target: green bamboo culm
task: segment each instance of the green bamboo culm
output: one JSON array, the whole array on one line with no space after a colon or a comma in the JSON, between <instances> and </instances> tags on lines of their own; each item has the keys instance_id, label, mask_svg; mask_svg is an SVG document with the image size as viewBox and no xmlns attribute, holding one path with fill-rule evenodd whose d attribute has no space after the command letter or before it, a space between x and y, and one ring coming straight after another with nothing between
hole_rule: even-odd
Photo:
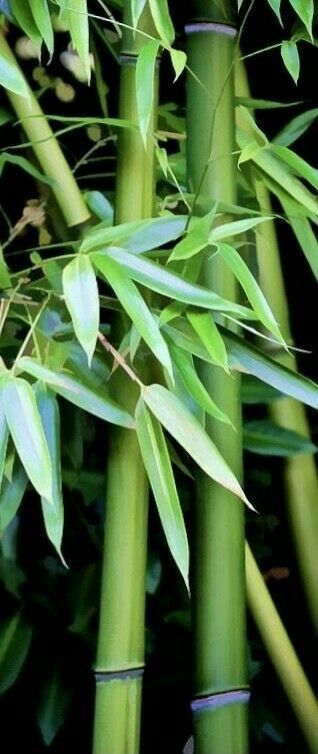
<instances>
[{"instance_id":1,"label":"green bamboo culm","mask_svg":"<svg viewBox=\"0 0 318 754\"><path fill-rule=\"evenodd\" d=\"M200 475L197 480L196 523L193 592L194 601L193 618L195 641L195 699L193 703L195 753L200 754L244 754L248 751L246 644L245 615L244 515L242 506L228 491ZM232 155L235 145L233 56L235 45L232 5L225 2L226 14L222 14L219 3L201 0L194 4L194 20L188 24L188 65L195 76L188 75L187 92L188 174L190 190L210 197L212 206L217 199L230 204L235 203L236 185L235 165ZM221 369L204 365L201 375L205 385L216 402L230 417L237 431L211 419L207 419L207 430L238 478L242 477L242 446L240 384L239 377L226 375ZM209 250L204 258L201 283L234 302L238 296L234 276L219 259L212 259Z\"/></svg>"},{"instance_id":2,"label":"green bamboo culm","mask_svg":"<svg viewBox=\"0 0 318 754\"><path fill-rule=\"evenodd\" d=\"M100 613L96 670L96 697L93 752L97 754L136 754L139 750L142 683L144 663L144 641L145 581L147 546L148 485L135 431L111 428L108 451L106 508ZM154 208L154 141L153 136L157 99L155 90L153 110L146 149L138 131L124 130L119 138L116 189L116 204L115 215L117 223L137 220L151 216ZM136 67L137 55L147 37L125 33L121 58L120 99L120 117L137 122L136 84ZM124 373L118 370L113 383L114 392L133 414L138 391ZM147 7L139 20L139 28L150 34L154 27ZM131 25L130 4L127 0L124 20L127 25ZM122 324L116 322L116 339L123 336ZM157 90L157 72L153 86Z\"/></svg>"},{"instance_id":3,"label":"green bamboo culm","mask_svg":"<svg viewBox=\"0 0 318 754\"><path fill-rule=\"evenodd\" d=\"M90 213L70 168L56 139L47 119L42 110L37 99L27 82L28 97L24 97L7 90L6 94L17 117L21 122L23 129L32 146L33 151L45 175L52 180L52 191L66 223L69 227L78 226L84 226L90 220ZM18 68L17 62L5 38L3 31L0 28L0 52ZM22 77L23 72L19 69Z\"/></svg>"},{"instance_id":4,"label":"green bamboo culm","mask_svg":"<svg viewBox=\"0 0 318 754\"><path fill-rule=\"evenodd\" d=\"M284 480L286 504L292 534L304 590L315 630L318 635L318 503L318 478L314 456L305 454L292 456L284 462ZM259 275L259 282L287 343L293 343L289 317L289 310L277 236L274 221L269 221L259 226L256 238L257 260ZM302 404L292 399L286 398L272 402L270 406L270 415L274 422L281 426L294 431L305 437L310 438L310 431L305 408ZM272 210L269 192L262 180L255 177L254 188L261 213L265 215L272 215ZM246 72L243 63L238 62L235 73L237 96L250 97ZM298 370L295 356L283 352L275 358L290 369Z\"/></svg>"}]
</instances>

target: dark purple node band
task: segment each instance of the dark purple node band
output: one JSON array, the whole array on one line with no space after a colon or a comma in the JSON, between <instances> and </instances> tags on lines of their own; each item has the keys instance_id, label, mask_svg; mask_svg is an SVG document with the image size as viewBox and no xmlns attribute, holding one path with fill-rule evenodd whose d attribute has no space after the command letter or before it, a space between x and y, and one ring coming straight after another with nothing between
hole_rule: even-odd
<instances>
[{"instance_id":1,"label":"dark purple node band","mask_svg":"<svg viewBox=\"0 0 318 754\"><path fill-rule=\"evenodd\" d=\"M213 694L209 696L196 699L192 701L191 708L193 713L199 712L208 708L212 709L233 704L248 704L250 697L250 691L247 689L238 689L240 690L225 691L227 692Z\"/></svg>"}]
</instances>

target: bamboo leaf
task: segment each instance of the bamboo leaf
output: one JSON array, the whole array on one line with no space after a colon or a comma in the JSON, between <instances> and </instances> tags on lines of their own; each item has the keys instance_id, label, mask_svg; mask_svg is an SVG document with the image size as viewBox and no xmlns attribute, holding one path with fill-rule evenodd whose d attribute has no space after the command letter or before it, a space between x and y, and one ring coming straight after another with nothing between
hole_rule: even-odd
<instances>
[{"instance_id":1,"label":"bamboo leaf","mask_svg":"<svg viewBox=\"0 0 318 754\"><path fill-rule=\"evenodd\" d=\"M166 215L161 217L126 223L110 227L97 228L89 233L82 243L80 251L84 253L97 250L101 247L112 245L120 246L133 253L140 254L159 247L176 239L182 234L186 226L187 221L187 217L183 215Z\"/></svg>"},{"instance_id":2,"label":"bamboo leaf","mask_svg":"<svg viewBox=\"0 0 318 754\"><path fill-rule=\"evenodd\" d=\"M61 544L63 532L64 518L62 491L61 459L60 440L60 418L58 404L53 394L44 387L37 386L36 393L37 404L43 425L46 439L50 454L52 466L52 492L51 501L41 498L42 511L46 530L48 537L57 551L63 563L65 564L61 551Z\"/></svg>"},{"instance_id":3,"label":"bamboo leaf","mask_svg":"<svg viewBox=\"0 0 318 754\"><path fill-rule=\"evenodd\" d=\"M71 695L70 690L67 686L59 668L54 667L53 671L49 675L42 690L39 706L37 712L37 720L45 745L50 746L64 722L66 716L71 702Z\"/></svg>"},{"instance_id":4,"label":"bamboo leaf","mask_svg":"<svg viewBox=\"0 0 318 754\"><path fill-rule=\"evenodd\" d=\"M262 383L256 378L247 374L243 374L242 383L242 402L249 405L260 404L268 404L283 397L283 394L279 392L267 384Z\"/></svg>"},{"instance_id":5,"label":"bamboo leaf","mask_svg":"<svg viewBox=\"0 0 318 754\"><path fill-rule=\"evenodd\" d=\"M229 417L216 405L207 391L200 379L194 367L192 356L176 346L171 344L170 348L174 366L178 371L185 387L188 392L203 410L218 420L231 425Z\"/></svg>"},{"instance_id":6,"label":"bamboo leaf","mask_svg":"<svg viewBox=\"0 0 318 754\"><path fill-rule=\"evenodd\" d=\"M168 4L167 0L149 0L149 3L153 19L157 30L161 39L167 46L171 46L174 42L175 34L173 24L170 17Z\"/></svg>"},{"instance_id":7,"label":"bamboo leaf","mask_svg":"<svg viewBox=\"0 0 318 754\"><path fill-rule=\"evenodd\" d=\"M147 405L158 420L165 428L190 455L208 476L231 491L240 498L250 507L251 506L233 473L224 459L214 444L195 417L188 411L177 397L161 385L153 384L143 389L142 396Z\"/></svg>"},{"instance_id":8,"label":"bamboo leaf","mask_svg":"<svg viewBox=\"0 0 318 754\"><path fill-rule=\"evenodd\" d=\"M141 452L155 499L159 515L165 534L170 551L182 575L186 585L189 590L189 550L185 526L168 450L163 432L160 423L150 413L146 407L144 401L140 398L135 413L137 434Z\"/></svg>"},{"instance_id":9,"label":"bamboo leaf","mask_svg":"<svg viewBox=\"0 0 318 754\"><path fill-rule=\"evenodd\" d=\"M10 0L10 4L13 15L18 25L39 49L40 50L42 42L42 37L36 24L29 5L27 1L21 3L21 0Z\"/></svg>"},{"instance_id":10,"label":"bamboo leaf","mask_svg":"<svg viewBox=\"0 0 318 754\"><path fill-rule=\"evenodd\" d=\"M186 66L187 62L187 57L186 53L181 50L176 50L178 49L170 48L170 54L171 62L175 72L175 76L174 83L178 79L183 72Z\"/></svg>"},{"instance_id":11,"label":"bamboo leaf","mask_svg":"<svg viewBox=\"0 0 318 754\"><path fill-rule=\"evenodd\" d=\"M6 262L4 258L3 251L1 244L0 245L0 288L3 290L11 287L11 280L10 276Z\"/></svg>"},{"instance_id":12,"label":"bamboo leaf","mask_svg":"<svg viewBox=\"0 0 318 754\"><path fill-rule=\"evenodd\" d=\"M138 55L136 67L136 93L139 127L143 141L146 147L149 128L150 124L151 114L153 110L154 88L154 76L157 57L159 46L159 42L155 40L148 40L142 47Z\"/></svg>"},{"instance_id":13,"label":"bamboo leaf","mask_svg":"<svg viewBox=\"0 0 318 754\"><path fill-rule=\"evenodd\" d=\"M134 28L136 29L138 25L138 22L146 4L147 0L131 0L131 4L132 18Z\"/></svg>"},{"instance_id":14,"label":"bamboo leaf","mask_svg":"<svg viewBox=\"0 0 318 754\"><path fill-rule=\"evenodd\" d=\"M7 59L7 57L0 51L0 84L7 89L28 99L29 93L25 79L17 66Z\"/></svg>"},{"instance_id":15,"label":"bamboo leaf","mask_svg":"<svg viewBox=\"0 0 318 754\"><path fill-rule=\"evenodd\" d=\"M284 343L279 327L260 287L244 261L236 249L227 244L221 243L218 248L224 261L230 268L245 292L258 318L271 333L282 343Z\"/></svg>"},{"instance_id":16,"label":"bamboo leaf","mask_svg":"<svg viewBox=\"0 0 318 754\"><path fill-rule=\"evenodd\" d=\"M50 456L41 420L32 388L25 380L13 377L7 377L2 389L2 399L5 416L18 454L29 478L39 494L51 501L52 497L52 469Z\"/></svg>"},{"instance_id":17,"label":"bamboo leaf","mask_svg":"<svg viewBox=\"0 0 318 754\"><path fill-rule=\"evenodd\" d=\"M53 181L44 174L39 171L29 160L21 156L12 154L7 152L2 152L0 156L0 175L1 177L4 166L8 163L19 167L37 180L41 182L51 186L53 185Z\"/></svg>"},{"instance_id":18,"label":"bamboo leaf","mask_svg":"<svg viewBox=\"0 0 318 754\"><path fill-rule=\"evenodd\" d=\"M96 345L99 326L99 296L95 273L89 256L79 254L63 269L63 289L65 298L65 302L72 318L75 334L87 355L89 366L91 363Z\"/></svg>"},{"instance_id":19,"label":"bamboo leaf","mask_svg":"<svg viewBox=\"0 0 318 754\"><path fill-rule=\"evenodd\" d=\"M20 673L28 653L32 636L32 630L30 626L26 624L21 612L19 610L14 616L2 623L0 631L0 695L8 690L15 682Z\"/></svg>"},{"instance_id":20,"label":"bamboo leaf","mask_svg":"<svg viewBox=\"0 0 318 754\"><path fill-rule=\"evenodd\" d=\"M144 257L135 255L117 247L107 249L106 253L98 252L92 253L92 260L102 272L103 257L112 259L123 267L134 280L156 292L178 301L200 307L229 313L240 318L255 319L255 314L251 310L226 300L214 293L196 284L189 282L181 276L166 269L162 266Z\"/></svg>"},{"instance_id":21,"label":"bamboo leaf","mask_svg":"<svg viewBox=\"0 0 318 754\"><path fill-rule=\"evenodd\" d=\"M299 213L299 206L292 200L285 196L280 196L279 198L283 208L290 223L294 233L316 279L318 280L318 244L316 236L308 219Z\"/></svg>"},{"instance_id":22,"label":"bamboo leaf","mask_svg":"<svg viewBox=\"0 0 318 754\"><path fill-rule=\"evenodd\" d=\"M28 0L31 11L38 29L45 43L50 54L52 55L54 47L54 38L52 26L51 19L48 7L47 0Z\"/></svg>"},{"instance_id":23,"label":"bamboo leaf","mask_svg":"<svg viewBox=\"0 0 318 754\"><path fill-rule=\"evenodd\" d=\"M11 478L7 479L5 475L2 481L0 500L0 532L2 533L12 521L16 514L23 499L28 482L28 478L20 462L15 459L13 454L13 459L14 463Z\"/></svg>"},{"instance_id":24,"label":"bamboo leaf","mask_svg":"<svg viewBox=\"0 0 318 754\"><path fill-rule=\"evenodd\" d=\"M134 428L134 422L131 416L118 404L113 399L109 397L106 387L94 388L90 385L81 382L79 378L70 371L62 371L56 372L41 365L36 360L29 357L22 357L19 361L19 369L46 383L58 394L75 405L93 415L119 426L130 428Z\"/></svg>"},{"instance_id":25,"label":"bamboo leaf","mask_svg":"<svg viewBox=\"0 0 318 754\"><path fill-rule=\"evenodd\" d=\"M6 456L9 433L8 425L6 419L2 402L0 400L0 490L3 476L5 462Z\"/></svg>"},{"instance_id":26,"label":"bamboo leaf","mask_svg":"<svg viewBox=\"0 0 318 754\"><path fill-rule=\"evenodd\" d=\"M302 136L318 117L318 108L313 108L295 117L279 132L273 140L273 143L288 147L295 141Z\"/></svg>"},{"instance_id":27,"label":"bamboo leaf","mask_svg":"<svg viewBox=\"0 0 318 754\"><path fill-rule=\"evenodd\" d=\"M162 365L173 375L172 366L168 348L166 343L161 333L157 322L147 305L137 287L118 263L113 259L105 255L97 254L92 255L98 268L103 274L114 290L123 307L135 325L138 331Z\"/></svg>"},{"instance_id":28,"label":"bamboo leaf","mask_svg":"<svg viewBox=\"0 0 318 754\"><path fill-rule=\"evenodd\" d=\"M192 223L186 235L175 247L169 258L169 262L180 259L186 259L198 253L208 245L210 231L216 213L217 205L215 205L212 210L201 218L195 219L195 224Z\"/></svg>"},{"instance_id":29,"label":"bamboo leaf","mask_svg":"<svg viewBox=\"0 0 318 754\"><path fill-rule=\"evenodd\" d=\"M304 24L312 40L312 26L314 11L314 0L289 0L290 4L293 8L298 16Z\"/></svg>"},{"instance_id":30,"label":"bamboo leaf","mask_svg":"<svg viewBox=\"0 0 318 754\"><path fill-rule=\"evenodd\" d=\"M318 170L314 168L302 158L294 152L286 147L278 145L271 146L271 150L281 158L294 172L307 181L315 188L318 189Z\"/></svg>"},{"instance_id":31,"label":"bamboo leaf","mask_svg":"<svg viewBox=\"0 0 318 754\"><path fill-rule=\"evenodd\" d=\"M295 84L297 84L299 76L300 68L300 62L297 44L292 40L290 41L284 41L281 46L281 55L285 66L287 70L293 79Z\"/></svg>"},{"instance_id":32,"label":"bamboo leaf","mask_svg":"<svg viewBox=\"0 0 318 754\"><path fill-rule=\"evenodd\" d=\"M242 234L262 223L274 219L270 216L261 216L254 218L247 218L223 224L212 229L209 235L209 243L216 243L223 239Z\"/></svg>"},{"instance_id":33,"label":"bamboo leaf","mask_svg":"<svg viewBox=\"0 0 318 754\"><path fill-rule=\"evenodd\" d=\"M247 421L244 426L243 437L244 448L257 454L290 457L296 454L311 454L317 452L318 448L307 438L295 432L275 424L268 420Z\"/></svg>"},{"instance_id":34,"label":"bamboo leaf","mask_svg":"<svg viewBox=\"0 0 318 754\"><path fill-rule=\"evenodd\" d=\"M228 359L224 341L210 313L190 310L187 313L187 317L192 326L207 350L213 362L228 372Z\"/></svg>"},{"instance_id":35,"label":"bamboo leaf","mask_svg":"<svg viewBox=\"0 0 318 754\"><path fill-rule=\"evenodd\" d=\"M67 9L69 26L73 47L76 51L83 62L88 83L90 82L91 75L91 71L89 49L89 21L87 9L87 0L67 0Z\"/></svg>"},{"instance_id":36,"label":"bamboo leaf","mask_svg":"<svg viewBox=\"0 0 318 754\"><path fill-rule=\"evenodd\" d=\"M267 0L267 1L271 8L274 12L278 19L281 25L282 25L281 13L280 12L281 0Z\"/></svg>"}]
</instances>

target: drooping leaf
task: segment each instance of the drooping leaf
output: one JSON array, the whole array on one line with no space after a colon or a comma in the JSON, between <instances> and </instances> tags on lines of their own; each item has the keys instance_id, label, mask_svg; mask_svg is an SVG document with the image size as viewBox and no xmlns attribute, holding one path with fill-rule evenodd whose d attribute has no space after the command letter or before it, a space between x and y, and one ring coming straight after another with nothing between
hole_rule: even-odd
<instances>
[{"instance_id":1,"label":"drooping leaf","mask_svg":"<svg viewBox=\"0 0 318 754\"><path fill-rule=\"evenodd\" d=\"M187 217L183 215L165 215L161 217L148 219L116 225L112 227L98 227L89 233L82 243L80 251L84 253L96 250L111 245L119 246L135 254L140 254L159 247L176 239L182 234L186 226L187 221Z\"/></svg>"},{"instance_id":2,"label":"drooping leaf","mask_svg":"<svg viewBox=\"0 0 318 754\"><path fill-rule=\"evenodd\" d=\"M43 685L39 705L37 712L37 719L45 745L50 746L64 722L71 702L71 690L66 684L61 671L59 667L54 667L54 669L50 672Z\"/></svg>"},{"instance_id":3,"label":"drooping leaf","mask_svg":"<svg viewBox=\"0 0 318 754\"><path fill-rule=\"evenodd\" d=\"M2 152L0 155L0 177L2 174L3 168L7 163L12 165L17 166L26 172L34 178L39 181L48 185L52 186L54 182L44 174L39 171L29 160L24 157L6 152Z\"/></svg>"},{"instance_id":4,"label":"drooping leaf","mask_svg":"<svg viewBox=\"0 0 318 754\"><path fill-rule=\"evenodd\" d=\"M2 387L1 394L5 416L18 454L28 476L38 493L49 500L52 500L52 468L50 456L40 416L37 407L34 393L30 385L24 379L8 376Z\"/></svg>"},{"instance_id":5,"label":"drooping leaf","mask_svg":"<svg viewBox=\"0 0 318 754\"><path fill-rule=\"evenodd\" d=\"M171 62L175 72L175 77L174 82L178 79L183 72L186 66L187 62L187 56L184 51L175 49L176 48L170 48L170 54Z\"/></svg>"},{"instance_id":6,"label":"drooping leaf","mask_svg":"<svg viewBox=\"0 0 318 754\"><path fill-rule=\"evenodd\" d=\"M281 13L280 12L281 0L267 0L268 3L274 12L278 19L281 25L282 25Z\"/></svg>"},{"instance_id":7,"label":"drooping leaf","mask_svg":"<svg viewBox=\"0 0 318 754\"><path fill-rule=\"evenodd\" d=\"M97 253L93 255L94 260L98 268L106 278L114 290L123 307L135 325L138 331L154 354L162 364L172 374L172 367L168 347L161 333L157 322L147 305L138 289L126 272L114 259Z\"/></svg>"},{"instance_id":8,"label":"drooping leaf","mask_svg":"<svg viewBox=\"0 0 318 754\"><path fill-rule=\"evenodd\" d=\"M134 280L156 292L181 302L204 308L226 312L240 318L254 319L255 315L251 310L226 300L205 288L187 281L183 277L144 257L133 255L121 248L108 248L106 253L98 252L91 253L93 261L99 269L103 272L103 260L106 256L114 260L123 267Z\"/></svg>"},{"instance_id":9,"label":"drooping leaf","mask_svg":"<svg viewBox=\"0 0 318 754\"><path fill-rule=\"evenodd\" d=\"M230 268L245 292L258 318L264 325L280 342L284 343L279 327L263 293L256 280L250 271L247 265L236 249L228 244L222 243L217 246L225 262Z\"/></svg>"},{"instance_id":10,"label":"drooping leaf","mask_svg":"<svg viewBox=\"0 0 318 754\"><path fill-rule=\"evenodd\" d=\"M2 481L7 448L9 433L9 431L5 416L4 410L2 402L0 402L0 490Z\"/></svg>"},{"instance_id":11,"label":"drooping leaf","mask_svg":"<svg viewBox=\"0 0 318 754\"><path fill-rule=\"evenodd\" d=\"M54 37L50 14L47 2L47 0L28 0L35 22L40 33L47 47L50 54L52 55L54 47Z\"/></svg>"},{"instance_id":12,"label":"drooping leaf","mask_svg":"<svg viewBox=\"0 0 318 754\"><path fill-rule=\"evenodd\" d=\"M96 279L92 263L88 255L79 254L63 269L63 288L66 305L71 315L75 333L79 341L87 355L89 366L91 363L96 345L99 326L99 297Z\"/></svg>"},{"instance_id":13,"label":"drooping leaf","mask_svg":"<svg viewBox=\"0 0 318 754\"><path fill-rule=\"evenodd\" d=\"M262 382L253 376L246 374L242 374L242 402L249 405L260 404L267 404L284 397L284 395L269 385Z\"/></svg>"},{"instance_id":14,"label":"drooping leaf","mask_svg":"<svg viewBox=\"0 0 318 754\"><path fill-rule=\"evenodd\" d=\"M27 1L21 3L21 0L10 0L11 9L14 17L18 24L18 25L32 41L36 47L41 48L42 40L42 36L36 24L29 5Z\"/></svg>"},{"instance_id":15,"label":"drooping leaf","mask_svg":"<svg viewBox=\"0 0 318 754\"><path fill-rule=\"evenodd\" d=\"M65 371L56 372L41 365L36 360L29 357L22 357L19 361L19 369L26 372L39 380L41 380L53 388L55 392L85 411L114 424L130 428L134 428L134 422L131 416L118 404L113 399L109 397L106 386L96 388L81 382L79 378L69 370Z\"/></svg>"},{"instance_id":16,"label":"drooping leaf","mask_svg":"<svg viewBox=\"0 0 318 754\"><path fill-rule=\"evenodd\" d=\"M299 212L299 205L287 196L280 196L280 200L286 215L291 225L293 231L317 281L318 279L318 244L316 236L309 221L304 215Z\"/></svg>"},{"instance_id":17,"label":"drooping leaf","mask_svg":"<svg viewBox=\"0 0 318 754\"><path fill-rule=\"evenodd\" d=\"M177 397L161 385L154 384L144 388L142 394L144 400L151 411L165 428L190 455L208 476L231 491L240 498L248 505L250 505L242 489L230 468L214 444L195 417L188 411Z\"/></svg>"},{"instance_id":18,"label":"drooping leaf","mask_svg":"<svg viewBox=\"0 0 318 754\"><path fill-rule=\"evenodd\" d=\"M62 492L61 457L60 442L60 420L58 404L53 394L44 387L37 386L36 397L38 409L43 423L44 431L50 454L52 467L52 492L51 501L41 498L42 509L45 526L48 537L57 551L63 562L64 561L61 551L61 544L63 532L64 514Z\"/></svg>"},{"instance_id":19,"label":"drooping leaf","mask_svg":"<svg viewBox=\"0 0 318 754\"><path fill-rule=\"evenodd\" d=\"M146 4L147 0L131 0L131 4L132 18L134 28L137 28L138 24L138 22Z\"/></svg>"},{"instance_id":20,"label":"drooping leaf","mask_svg":"<svg viewBox=\"0 0 318 754\"><path fill-rule=\"evenodd\" d=\"M73 47L76 51L84 64L85 72L88 83L90 82L91 74L91 70L89 52L89 22L87 4L87 0L67 0L67 14L72 42Z\"/></svg>"},{"instance_id":21,"label":"drooping leaf","mask_svg":"<svg viewBox=\"0 0 318 754\"><path fill-rule=\"evenodd\" d=\"M166 45L170 46L174 43L175 34L173 24L170 17L168 4L167 0L149 0L150 7L153 19L157 30L161 39Z\"/></svg>"},{"instance_id":22,"label":"drooping leaf","mask_svg":"<svg viewBox=\"0 0 318 754\"><path fill-rule=\"evenodd\" d=\"M9 480L4 476L1 487L0 504L0 531L2 534L11 522L16 514L22 501L28 482L28 478L21 464L13 454L13 465L11 477Z\"/></svg>"},{"instance_id":23,"label":"drooping leaf","mask_svg":"<svg viewBox=\"0 0 318 754\"><path fill-rule=\"evenodd\" d=\"M252 452L264 455L270 455L288 457L298 454L311 454L317 452L318 448L307 438L298 433L282 427L268 420L255 420L244 423L243 440L244 448Z\"/></svg>"},{"instance_id":24,"label":"drooping leaf","mask_svg":"<svg viewBox=\"0 0 318 754\"><path fill-rule=\"evenodd\" d=\"M0 84L7 89L28 99L29 93L28 88L25 80L17 65L16 65L11 61L0 51Z\"/></svg>"},{"instance_id":25,"label":"drooping leaf","mask_svg":"<svg viewBox=\"0 0 318 754\"><path fill-rule=\"evenodd\" d=\"M169 454L164 435L160 424L155 417L151 415L142 398L139 399L135 414L138 439L143 459L156 502L158 511L170 551L184 579L186 585L189 590L189 551L186 530L175 482Z\"/></svg>"},{"instance_id":26,"label":"drooping leaf","mask_svg":"<svg viewBox=\"0 0 318 754\"><path fill-rule=\"evenodd\" d=\"M25 621L21 612L19 610L16 614L2 623L0 630L0 695L8 690L15 682L20 673L28 653L32 636L32 629Z\"/></svg>"},{"instance_id":27,"label":"drooping leaf","mask_svg":"<svg viewBox=\"0 0 318 754\"><path fill-rule=\"evenodd\" d=\"M272 151L278 155L298 176L304 179L309 183L318 191L318 170L312 166L297 154L288 148L280 145L275 145L271 147Z\"/></svg>"},{"instance_id":28,"label":"drooping leaf","mask_svg":"<svg viewBox=\"0 0 318 754\"><path fill-rule=\"evenodd\" d=\"M154 80L156 63L159 46L159 42L155 40L148 40L142 47L138 55L136 67L136 91L138 118L140 131L143 141L146 147L151 115L153 109L154 89Z\"/></svg>"},{"instance_id":29,"label":"drooping leaf","mask_svg":"<svg viewBox=\"0 0 318 754\"><path fill-rule=\"evenodd\" d=\"M187 311L187 317L189 321L211 357L212 361L223 368L228 373L228 359L224 341L210 313L191 310Z\"/></svg>"},{"instance_id":30,"label":"drooping leaf","mask_svg":"<svg viewBox=\"0 0 318 754\"><path fill-rule=\"evenodd\" d=\"M304 134L309 127L313 124L318 117L318 108L313 108L293 118L276 136L273 140L273 144L278 144L282 146L288 147Z\"/></svg>"},{"instance_id":31,"label":"drooping leaf","mask_svg":"<svg viewBox=\"0 0 318 754\"><path fill-rule=\"evenodd\" d=\"M296 13L304 24L308 32L310 37L312 38L312 26L314 11L314 0L288 0Z\"/></svg>"},{"instance_id":32,"label":"drooping leaf","mask_svg":"<svg viewBox=\"0 0 318 754\"><path fill-rule=\"evenodd\" d=\"M297 84L299 76L300 70L300 62L298 50L297 45L294 41L290 40L291 41L284 41L281 46L281 53L282 59L287 70L293 79L295 84Z\"/></svg>"},{"instance_id":33,"label":"drooping leaf","mask_svg":"<svg viewBox=\"0 0 318 754\"><path fill-rule=\"evenodd\" d=\"M215 217L217 206L215 205L212 210L202 217L200 218L195 218L195 223L190 225L189 229L186 235L175 247L169 258L169 261L181 259L186 259L198 253L208 245L210 231Z\"/></svg>"},{"instance_id":34,"label":"drooping leaf","mask_svg":"<svg viewBox=\"0 0 318 754\"><path fill-rule=\"evenodd\" d=\"M207 390L206 390L197 373L194 366L192 356L176 346L171 344L170 348L174 366L178 371L187 391L204 411L220 421L229 424L231 423L227 415L215 404Z\"/></svg>"},{"instance_id":35,"label":"drooping leaf","mask_svg":"<svg viewBox=\"0 0 318 754\"><path fill-rule=\"evenodd\" d=\"M11 281L10 276L6 262L4 258L3 251L1 244L0 245L0 288L4 290L4 289L12 287L11 286Z\"/></svg>"}]
</instances>

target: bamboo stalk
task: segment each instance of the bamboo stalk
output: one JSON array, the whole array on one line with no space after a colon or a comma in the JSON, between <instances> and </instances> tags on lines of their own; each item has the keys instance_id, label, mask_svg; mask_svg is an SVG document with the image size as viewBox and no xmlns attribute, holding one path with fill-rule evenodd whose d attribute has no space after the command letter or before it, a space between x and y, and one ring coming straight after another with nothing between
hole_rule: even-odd
<instances>
[{"instance_id":1,"label":"bamboo stalk","mask_svg":"<svg viewBox=\"0 0 318 754\"><path fill-rule=\"evenodd\" d=\"M139 750L142 680L144 662L144 632L145 580L147 545L148 487L145 470L140 454L136 434L128 430L112 429L109 442L107 473L107 496L99 632L96 669L97 681L93 754L136 754ZM149 217L153 214L154 192L154 142L153 138L156 105L154 105L147 148L143 145L139 132L123 131L119 139L116 193L116 219L117 223ZM137 52L145 38L138 34L125 36L121 59L120 116L133 121L137 120L135 81ZM136 389L124 373L119 370L114 383L114 395L120 395L120 401L133 411L136 401ZM151 32L153 28L147 7L140 20L139 28ZM125 23L131 24L130 3L126 0ZM123 335L119 324L118 335Z\"/></svg>"},{"instance_id":2,"label":"bamboo stalk","mask_svg":"<svg viewBox=\"0 0 318 754\"><path fill-rule=\"evenodd\" d=\"M83 197L70 168L57 141L45 115L42 110L32 90L26 82L28 93L28 99L7 90L6 93L14 111L19 119L27 137L32 144L32 148L45 175L53 181L52 191L68 226L84 225L89 220L90 214ZM18 69L18 64L4 36L3 31L0 31L0 50Z\"/></svg>"},{"instance_id":3,"label":"bamboo stalk","mask_svg":"<svg viewBox=\"0 0 318 754\"><path fill-rule=\"evenodd\" d=\"M264 643L297 719L311 754L318 754L318 704L283 624L272 601L266 586L248 545L246 547L247 596L250 609Z\"/></svg>"},{"instance_id":4,"label":"bamboo stalk","mask_svg":"<svg viewBox=\"0 0 318 754\"><path fill-rule=\"evenodd\" d=\"M304 591L315 629L318 633L318 497L318 479L314 457L307 454L290 457L284 462L284 481L286 505ZM276 318L280 325L283 336L288 343L293 343L290 325L288 301L286 293L278 243L274 222L269 221L258 227L256 246L260 284ZM269 407L271 418L279 425L297 432L305 437L310 438L310 430L304 406L293 399L286 398L273 402ZM254 188L261 212L265 215L272 214L272 209L269 193L265 185L259 180L255 179ZM249 97L249 88L243 62L236 65L236 95ZM279 362L297 371L297 362L294 356L283 353L276 357Z\"/></svg>"},{"instance_id":5,"label":"bamboo stalk","mask_svg":"<svg viewBox=\"0 0 318 754\"><path fill-rule=\"evenodd\" d=\"M197 484L193 619L195 638L195 700L192 706L194 713L195 754L244 754L248 751L245 613L244 523L243 508L231 494L205 477L199 475ZM209 2L201 0L195 4L196 18L188 27L188 65L205 87L199 86L192 75L188 79L188 173L191 190L199 191L211 197L211 206L216 199L235 204L236 185L235 166L231 154L234 150L234 83L231 69L234 50L235 33L232 26L231 3L227 4L228 18L222 17L219 9ZM209 418L207 422L207 430L239 479L242 475L242 453L240 383L238 376L226 376L220 369L204 365L201 375L205 385L217 403L230 417L237 431ZM203 263L202 282L224 297L235 300L237 296L236 284L232 274L219 259L212 261L208 252ZM214 101L212 106L207 91Z\"/></svg>"}]
</instances>

